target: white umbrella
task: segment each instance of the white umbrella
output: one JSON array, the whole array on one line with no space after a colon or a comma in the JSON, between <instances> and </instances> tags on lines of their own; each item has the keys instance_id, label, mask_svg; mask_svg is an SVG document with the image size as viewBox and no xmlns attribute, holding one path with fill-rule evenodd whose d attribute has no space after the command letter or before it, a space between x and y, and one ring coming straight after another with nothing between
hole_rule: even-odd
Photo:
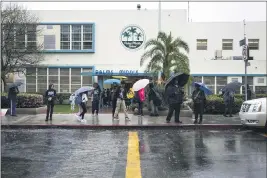
<instances>
[{"instance_id":1,"label":"white umbrella","mask_svg":"<svg viewBox=\"0 0 267 178\"><path fill-rule=\"evenodd\" d=\"M134 83L133 88L134 91L138 91L144 88L149 84L149 80L147 79L142 79L138 80L138 81Z\"/></svg>"}]
</instances>

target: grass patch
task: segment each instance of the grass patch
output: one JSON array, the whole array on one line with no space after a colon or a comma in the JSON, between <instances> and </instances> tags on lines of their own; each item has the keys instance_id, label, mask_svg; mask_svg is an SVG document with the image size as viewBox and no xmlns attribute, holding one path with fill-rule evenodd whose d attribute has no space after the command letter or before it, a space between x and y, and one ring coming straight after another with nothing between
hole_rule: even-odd
<instances>
[{"instance_id":1,"label":"grass patch","mask_svg":"<svg viewBox=\"0 0 267 178\"><path fill-rule=\"evenodd\" d=\"M71 105L55 105L54 108L54 113L57 114L66 114L77 113L79 110L79 108L76 104L75 109L73 112L71 109Z\"/></svg>"}]
</instances>

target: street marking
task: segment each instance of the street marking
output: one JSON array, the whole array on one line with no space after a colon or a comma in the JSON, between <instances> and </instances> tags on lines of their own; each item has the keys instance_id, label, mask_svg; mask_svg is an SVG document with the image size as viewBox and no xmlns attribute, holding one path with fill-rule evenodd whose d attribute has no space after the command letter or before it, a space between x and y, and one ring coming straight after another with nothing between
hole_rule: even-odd
<instances>
[{"instance_id":1,"label":"street marking","mask_svg":"<svg viewBox=\"0 0 267 178\"><path fill-rule=\"evenodd\" d=\"M128 145L127 162L126 169L126 173L125 178L142 178L141 173L140 152L139 154L139 142L138 133L136 132L129 132Z\"/></svg>"}]
</instances>

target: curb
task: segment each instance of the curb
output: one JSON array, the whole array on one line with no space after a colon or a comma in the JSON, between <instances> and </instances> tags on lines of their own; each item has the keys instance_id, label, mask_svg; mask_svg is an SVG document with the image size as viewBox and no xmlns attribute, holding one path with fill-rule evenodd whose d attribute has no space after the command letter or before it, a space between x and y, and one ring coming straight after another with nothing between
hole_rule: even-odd
<instances>
[{"instance_id":1,"label":"curb","mask_svg":"<svg viewBox=\"0 0 267 178\"><path fill-rule=\"evenodd\" d=\"M171 124L151 125L53 125L42 124L30 125L1 125L1 129L90 129L109 130L130 129L172 129L174 128L184 130L215 130L226 130L245 129L243 125L241 124L204 124L200 125L190 124L184 124L182 125L169 123Z\"/></svg>"}]
</instances>

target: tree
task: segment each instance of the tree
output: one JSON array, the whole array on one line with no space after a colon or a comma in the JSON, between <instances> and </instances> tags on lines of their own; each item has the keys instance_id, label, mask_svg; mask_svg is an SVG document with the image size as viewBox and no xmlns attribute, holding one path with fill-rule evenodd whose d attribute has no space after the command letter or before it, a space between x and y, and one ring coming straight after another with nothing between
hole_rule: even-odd
<instances>
[{"instance_id":1,"label":"tree","mask_svg":"<svg viewBox=\"0 0 267 178\"><path fill-rule=\"evenodd\" d=\"M132 41L134 41L134 34L136 34L136 32L137 28L131 27L132 28L128 29L128 32L132 34L131 37L132 35Z\"/></svg>"},{"instance_id":2,"label":"tree","mask_svg":"<svg viewBox=\"0 0 267 178\"><path fill-rule=\"evenodd\" d=\"M183 72L189 74L190 74L189 64L189 60L187 55L185 55L189 53L189 47L187 43L180 38L175 38L171 35L171 31L168 36L165 32L159 32L157 38L158 39L151 39L145 43L145 50L150 49L142 55L140 62L140 65L143 66L145 62L149 59L150 60L146 68L146 72L155 73L162 72L162 76L163 80L168 79L172 71L173 72Z\"/></svg>"},{"instance_id":3,"label":"tree","mask_svg":"<svg viewBox=\"0 0 267 178\"><path fill-rule=\"evenodd\" d=\"M25 9L21 6L16 4L10 4L1 9L1 80L6 88L6 77L11 73L25 73L25 68L31 66L35 66L39 64L43 59L42 50L44 45L37 43L38 36L41 35L41 29L38 29L38 18L33 14Z\"/></svg>"}]
</instances>

